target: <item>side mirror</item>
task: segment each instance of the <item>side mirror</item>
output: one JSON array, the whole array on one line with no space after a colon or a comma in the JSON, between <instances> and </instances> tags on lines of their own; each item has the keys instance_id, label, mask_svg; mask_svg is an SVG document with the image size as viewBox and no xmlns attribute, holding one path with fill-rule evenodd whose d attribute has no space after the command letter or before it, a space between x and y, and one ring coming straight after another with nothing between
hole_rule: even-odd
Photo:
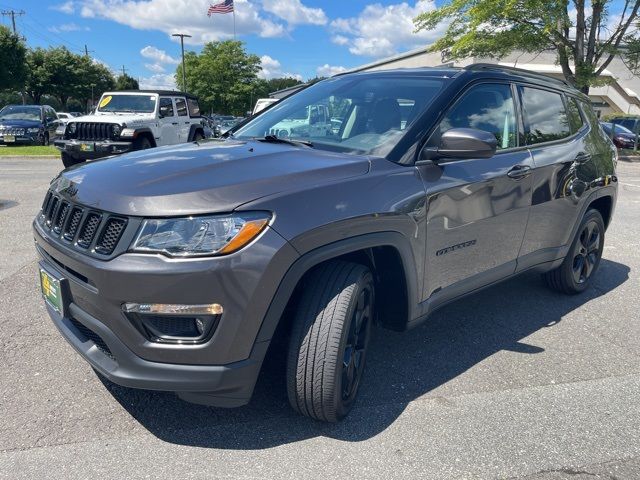
<instances>
[{"instance_id":1,"label":"side mirror","mask_svg":"<svg viewBox=\"0 0 640 480\"><path fill-rule=\"evenodd\" d=\"M468 128L455 128L446 131L441 135L440 142L436 150L426 148L421 156L423 160L452 159L462 159L489 158L495 155L497 146L497 141L495 137L492 133L478 129Z\"/></svg>"}]
</instances>

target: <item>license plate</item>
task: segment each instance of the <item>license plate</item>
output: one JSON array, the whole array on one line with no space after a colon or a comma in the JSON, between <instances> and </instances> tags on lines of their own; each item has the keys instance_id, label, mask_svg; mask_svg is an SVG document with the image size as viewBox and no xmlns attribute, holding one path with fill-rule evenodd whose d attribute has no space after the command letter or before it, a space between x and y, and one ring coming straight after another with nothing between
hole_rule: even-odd
<instances>
[{"instance_id":1,"label":"license plate","mask_svg":"<svg viewBox=\"0 0 640 480\"><path fill-rule=\"evenodd\" d=\"M42 295L47 303L55 310L59 313L62 314L63 305L61 288L59 280L52 276L43 269L41 267L40 272L40 279Z\"/></svg>"},{"instance_id":2,"label":"license plate","mask_svg":"<svg viewBox=\"0 0 640 480\"><path fill-rule=\"evenodd\" d=\"M84 152L93 152L95 147L96 146L92 143L81 143L80 146L80 150Z\"/></svg>"},{"instance_id":3,"label":"license plate","mask_svg":"<svg viewBox=\"0 0 640 480\"><path fill-rule=\"evenodd\" d=\"M15 142L15 136L13 135L5 135L4 138L4 142L7 143L11 143Z\"/></svg>"}]
</instances>

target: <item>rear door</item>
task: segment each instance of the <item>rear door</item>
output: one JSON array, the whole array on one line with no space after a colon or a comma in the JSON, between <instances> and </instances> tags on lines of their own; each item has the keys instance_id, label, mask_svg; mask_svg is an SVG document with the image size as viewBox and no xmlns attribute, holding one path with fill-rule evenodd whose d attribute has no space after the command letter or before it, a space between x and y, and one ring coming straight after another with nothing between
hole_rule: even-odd
<instances>
[{"instance_id":1,"label":"rear door","mask_svg":"<svg viewBox=\"0 0 640 480\"><path fill-rule=\"evenodd\" d=\"M160 128L160 138L158 141L158 145L167 145L179 143L179 129L178 118L176 114L172 98L168 97L160 97L159 104L159 112L163 115L158 120Z\"/></svg>"},{"instance_id":2,"label":"rear door","mask_svg":"<svg viewBox=\"0 0 640 480\"><path fill-rule=\"evenodd\" d=\"M522 103L526 142L529 146L534 162L532 202L529 222L518 261L518 271L563 256L561 248L570 242L570 236L578 216L580 198L587 192L589 183L597 177L597 163L593 156L598 155L589 144L589 124L583 119L576 99L561 92L536 86L520 86L519 91Z\"/></svg>"},{"instance_id":3,"label":"rear door","mask_svg":"<svg viewBox=\"0 0 640 480\"><path fill-rule=\"evenodd\" d=\"M515 271L517 258L526 227L531 198L531 182L530 171L532 164L530 153L520 145L518 111L512 86L507 83L482 83L471 87L457 100L445 115L427 143L427 147L437 146L441 134L452 128L473 128L490 132L496 136L499 148L492 158L483 158L445 161L418 167L427 191L427 241L425 298L440 291L445 300L507 276Z\"/></svg>"}]
</instances>

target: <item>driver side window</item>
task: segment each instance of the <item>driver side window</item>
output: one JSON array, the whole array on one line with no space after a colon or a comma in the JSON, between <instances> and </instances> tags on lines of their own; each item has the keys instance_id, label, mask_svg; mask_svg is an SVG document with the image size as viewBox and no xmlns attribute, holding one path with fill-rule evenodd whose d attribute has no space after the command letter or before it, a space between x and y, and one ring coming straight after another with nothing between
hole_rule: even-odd
<instances>
[{"instance_id":1,"label":"driver side window","mask_svg":"<svg viewBox=\"0 0 640 480\"><path fill-rule=\"evenodd\" d=\"M171 117L175 116L172 98L162 97L160 99L159 108L160 114L164 117Z\"/></svg>"},{"instance_id":2,"label":"driver side window","mask_svg":"<svg viewBox=\"0 0 640 480\"><path fill-rule=\"evenodd\" d=\"M471 128L486 131L493 134L497 140L497 150L515 147L517 146L517 124L511 87L507 84L481 84L470 89L456 102L442 120L436 132L437 137L448 130L454 128Z\"/></svg>"}]
</instances>

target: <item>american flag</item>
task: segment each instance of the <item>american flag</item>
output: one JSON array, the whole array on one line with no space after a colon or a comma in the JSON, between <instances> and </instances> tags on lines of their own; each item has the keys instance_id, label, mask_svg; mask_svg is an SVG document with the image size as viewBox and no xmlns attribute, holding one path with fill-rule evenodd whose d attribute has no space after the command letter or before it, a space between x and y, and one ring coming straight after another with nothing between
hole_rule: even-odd
<instances>
[{"instance_id":1,"label":"american flag","mask_svg":"<svg viewBox=\"0 0 640 480\"><path fill-rule=\"evenodd\" d=\"M226 0L222 2L214 5L212 5L208 8L207 15L210 16L215 13L225 14L230 13L234 11L234 4L233 0Z\"/></svg>"}]
</instances>

